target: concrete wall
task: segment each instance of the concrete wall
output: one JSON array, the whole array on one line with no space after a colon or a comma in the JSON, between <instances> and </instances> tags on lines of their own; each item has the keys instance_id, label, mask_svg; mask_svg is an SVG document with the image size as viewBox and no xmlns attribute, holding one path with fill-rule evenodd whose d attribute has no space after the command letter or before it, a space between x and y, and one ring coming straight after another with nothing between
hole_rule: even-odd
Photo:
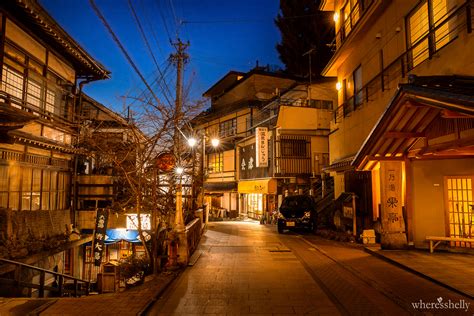
<instances>
[{"instance_id":1,"label":"concrete wall","mask_svg":"<svg viewBox=\"0 0 474 316\"><path fill-rule=\"evenodd\" d=\"M447 159L445 160L413 161L411 165L412 166L413 176L411 180L412 189L413 205L414 239L416 247L421 247L426 248L430 246L425 241L425 237L430 235L435 236L446 236L445 201L444 194L444 176L474 175L474 159Z\"/></svg>"},{"instance_id":2,"label":"concrete wall","mask_svg":"<svg viewBox=\"0 0 474 316\"><path fill-rule=\"evenodd\" d=\"M334 66L339 82L350 80L355 69L360 66L362 70L362 84L365 85L381 71L381 51L383 56L383 63L385 68L406 51L406 35L405 18L409 11L416 6L419 1L411 0L404 1L391 1L383 12L372 17L369 24L365 25L363 31L359 32L355 38L351 38L356 33L350 33L346 41L336 54ZM400 72L393 74L388 74L389 81L384 83L386 89L383 93L380 86L378 91L373 91L369 101L364 103L360 108L350 114L337 124L333 121L331 125L333 133L330 137L330 145L331 161L354 155L358 150L395 93L399 83L407 82L407 75L403 79ZM412 70L409 74L424 75L474 75L474 60L468 52L474 50L474 33L468 34L464 28L456 39L437 52L432 59L426 60ZM465 0L453 0L448 2L451 9L456 2L459 7ZM337 1L335 8L338 12L346 1ZM342 88L338 94L339 106L343 103ZM353 87L348 87L348 98L352 95Z\"/></svg>"}]
</instances>

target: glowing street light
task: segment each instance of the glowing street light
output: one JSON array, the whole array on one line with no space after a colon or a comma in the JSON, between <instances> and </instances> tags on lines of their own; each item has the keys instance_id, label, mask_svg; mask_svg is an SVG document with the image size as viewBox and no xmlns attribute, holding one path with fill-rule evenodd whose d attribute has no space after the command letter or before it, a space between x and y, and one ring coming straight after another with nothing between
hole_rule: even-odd
<instances>
[{"instance_id":1,"label":"glowing street light","mask_svg":"<svg viewBox=\"0 0 474 316\"><path fill-rule=\"evenodd\" d=\"M211 143L214 148L218 147L220 143L220 140L216 138L212 138L214 139L211 139Z\"/></svg>"},{"instance_id":2,"label":"glowing street light","mask_svg":"<svg viewBox=\"0 0 474 316\"><path fill-rule=\"evenodd\" d=\"M195 145L196 147L197 141L194 137L189 137L187 141L188 141L188 145L192 148L194 148Z\"/></svg>"},{"instance_id":3,"label":"glowing street light","mask_svg":"<svg viewBox=\"0 0 474 316\"><path fill-rule=\"evenodd\" d=\"M184 170L184 168L182 167L176 167L175 171L177 175L178 174L179 175L183 174Z\"/></svg>"}]
</instances>

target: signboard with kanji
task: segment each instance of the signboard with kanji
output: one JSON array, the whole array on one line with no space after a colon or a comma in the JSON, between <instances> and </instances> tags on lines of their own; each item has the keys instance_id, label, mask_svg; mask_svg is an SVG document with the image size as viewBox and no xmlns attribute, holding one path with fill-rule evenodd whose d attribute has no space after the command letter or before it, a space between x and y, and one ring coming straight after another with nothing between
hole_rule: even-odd
<instances>
[{"instance_id":1,"label":"signboard with kanji","mask_svg":"<svg viewBox=\"0 0 474 316\"><path fill-rule=\"evenodd\" d=\"M403 216L403 205L402 182L402 163L395 161L380 161L381 195L381 209L382 211L381 216L383 229L388 233L405 232L405 224Z\"/></svg>"},{"instance_id":2,"label":"signboard with kanji","mask_svg":"<svg viewBox=\"0 0 474 316\"><path fill-rule=\"evenodd\" d=\"M100 266L105 246L105 240L106 232L108 217L108 209L97 209L97 213L94 233L93 248L93 252L92 250L94 262L94 266Z\"/></svg>"},{"instance_id":3,"label":"signboard with kanji","mask_svg":"<svg viewBox=\"0 0 474 316\"><path fill-rule=\"evenodd\" d=\"M256 130L256 167L268 167L268 154L269 150L268 145L268 128L264 127L257 127Z\"/></svg>"}]
</instances>

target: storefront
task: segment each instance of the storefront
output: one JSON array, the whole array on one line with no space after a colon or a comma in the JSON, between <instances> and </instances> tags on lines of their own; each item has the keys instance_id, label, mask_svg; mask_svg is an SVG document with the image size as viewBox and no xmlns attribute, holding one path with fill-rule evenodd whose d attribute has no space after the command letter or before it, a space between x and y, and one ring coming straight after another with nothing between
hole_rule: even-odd
<instances>
[{"instance_id":1,"label":"storefront","mask_svg":"<svg viewBox=\"0 0 474 316\"><path fill-rule=\"evenodd\" d=\"M277 208L275 203L277 190L277 183L276 179L269 178L271 179L265 179L245 181L240 181L238 184L238 190L240 197L240 216L256 219L260 219L267 214L274 211Z\"/></svg>"}]
</instances>

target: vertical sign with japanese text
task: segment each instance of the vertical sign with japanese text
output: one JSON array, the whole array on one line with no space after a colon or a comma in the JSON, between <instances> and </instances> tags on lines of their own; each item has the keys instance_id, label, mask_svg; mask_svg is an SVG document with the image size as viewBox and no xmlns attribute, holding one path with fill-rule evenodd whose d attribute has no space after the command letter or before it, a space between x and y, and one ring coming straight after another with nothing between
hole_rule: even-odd
<instances>
[{"instance_id":1,"label":"vertical sign with japanese text","mask_svg":"<svg viewBox=\"0 0 474 316\"><path fill-rule=\"evenodd\" d=\"M264 127L260 127L256 128L256 167L268 167L268 128Z\"/></svg>"},{"instance_id":2,"label":"vertical sign with japanese text","mask_svg":"<svg viewBox=\"0 0 474 316\"><path fill-rule=\"evenodd\" d=\"M403 213L403 204L402 179L402 170L403 166L401 162L395 161L380 161L381 193L381 220L383 231L390 235L392 235L389 242L392 244L398 244L401 240L393 234L400 234L400 236L404 236L405 232L405 223Z\"/></svg>"},{"instance_id":3,"label":"vertical sign with japanese text","mask_svg":"<svg viewBox=\"0 0 474 316\"><path fill-rule=\"evenodd\" d=\"M92 254L93 252L94 266L100 266L105 245L105 240L106 232L108 217L108 209L97 209L97 213L94 234L93 249Z\"/></svg>"}]
</instances>

